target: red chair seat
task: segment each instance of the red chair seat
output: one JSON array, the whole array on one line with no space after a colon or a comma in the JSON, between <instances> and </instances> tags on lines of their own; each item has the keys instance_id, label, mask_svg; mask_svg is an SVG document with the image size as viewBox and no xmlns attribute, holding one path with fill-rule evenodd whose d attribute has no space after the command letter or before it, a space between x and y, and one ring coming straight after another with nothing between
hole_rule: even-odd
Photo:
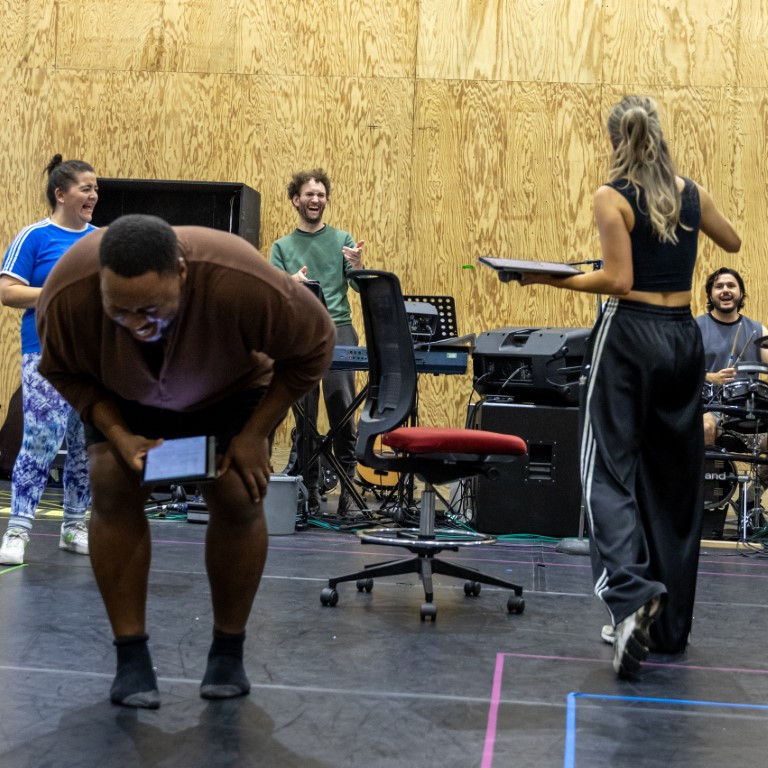
<instances>
[{"instance_id":1,"label":"red chair seat","mask_svg":"<svg viewBox=\"0 0 768 768\"><path fill-rule=\"evenodd\" d=\"M481 430L433 427L403 427L391 431L382 435L382 443L390 447L410 453L455 453L493 455L523 455L527 453L526 442L519 437Z\"/></svg>"}]
</instances>

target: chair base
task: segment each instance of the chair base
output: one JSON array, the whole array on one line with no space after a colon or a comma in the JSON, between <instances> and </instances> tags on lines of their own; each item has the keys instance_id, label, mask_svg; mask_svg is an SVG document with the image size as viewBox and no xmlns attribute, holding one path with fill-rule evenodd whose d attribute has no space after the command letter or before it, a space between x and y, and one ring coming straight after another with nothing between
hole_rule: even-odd
<instances>
[{"instance_id":1,"label":"chair base","mask_svg":"<svg viewBox=\"0 0 768 768\"><path fill-rule=\"evenodd\" d=\"M425 599L420 612L422 621L436 618L436 608L433 602L432 574L439 574L465 580L464 591L466 596L476 596L480 594L482 584L509 589L514 593L508 600L507 606L509 613L522 613L525 606L522 587L506 580L497 578L472 568L437 558L436 554L443 550L457 551L460 547L495 543L493 538L479 534L442 531L431 537L419 536L419 529L374 529L360 532L361 543L384 544L406 547L415 557L397 559L383 563L371 564L356 572L329 579L328 586L321 591L321 604L334 607L338 601L337 584L356 580L358 591L371 592L374 578L414 573L418 574L423 584ZM464 541L441 537L454 534Z\"/></svg>"},{"instance_id":2,"label":"chair base","mask_svg":"<svg viewBox=\"0 0 768 768\"><path fill-rule=\"evenodd\" d=\"M496 542L495 536L487 534L450 528L442 528L426 531L421 527L417 528L400 528L378 527L359 530L357 534L363 544L374 544L407 548L415 554L422 552L426 553L430 551L434 553L443 550L458 551L459 548L492 544Z\"/></svg>"}]
</instances>

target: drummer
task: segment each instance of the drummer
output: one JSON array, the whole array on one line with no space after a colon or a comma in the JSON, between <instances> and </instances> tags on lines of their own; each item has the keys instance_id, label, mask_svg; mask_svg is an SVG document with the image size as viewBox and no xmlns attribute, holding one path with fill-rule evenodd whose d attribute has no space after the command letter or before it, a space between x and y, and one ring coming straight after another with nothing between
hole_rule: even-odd
<instances>
[{"instance_id":1,"label":"drummer","mask_svg":"<svg viewBox=\"0 0 768 768\"><path fill-rule=\"evenodd\" d=\"M736 270L723 267L710 274L706 281L707 313L695 318L702 334L706 365L706 380L718 393L724 384L735 380L738 374L737 363L768 363L768 349L757 347L753 342L768 335L768 329L764 325L741 314L747 295L742 277ZM721 431L719 424L720 414L708 411L704 415L705 445L714 445ZM766 436L762 435L760 449L766 450Z\"/></svg>"}]
</instances>

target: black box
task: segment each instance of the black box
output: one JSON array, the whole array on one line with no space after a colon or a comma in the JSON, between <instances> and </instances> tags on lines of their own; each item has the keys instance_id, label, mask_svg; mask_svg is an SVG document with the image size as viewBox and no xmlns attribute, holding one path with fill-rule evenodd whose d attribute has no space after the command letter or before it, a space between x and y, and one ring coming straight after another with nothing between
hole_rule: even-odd
<instances>
[{"instance_id":1,"label":"black box","mask_svg":"<svg viewBox=\"0 0 768 768\"><path fill-rule=\"evenodd\" d=\"M239 235L257 248L259 247L260 215L260 193L240 183L154 180L136 179L98 178L99 200L95 209L92 223L96 226L106 226L120 216L134 213L155 215L175 226L191 225L208 227L233 233Z\"/></svg>"},{"instance_id":2,"label":"black box","mask_svg":"<svg viewBox=\"0 0 768 768\"><path fill-rule=\"evenodd\" d=\"M514 398L517 402L547 405L573 405L579 402L579 383L586 345L591 329L585 328L522 328L504 327L478 334L473 355L473 387L479 393L485 395L500 395Z\"/></svg>"},{"instance_id":3,"label":"black box","mask_svg":"<svg viewBox=\"0 0 768 768\"><path fill-rule=\"evenodd\" d=\"M578 408L513 404L502 399L484 401L474 406L478 411L470 416L476 427L497 433L520 436L528 445L529 455L499 466L500 475L495 480L478 475L476 487L474 527L481 532L495 534L529 534L560 538L578 536L582 494L579 473Z\"/></svg>"}]
</instances>

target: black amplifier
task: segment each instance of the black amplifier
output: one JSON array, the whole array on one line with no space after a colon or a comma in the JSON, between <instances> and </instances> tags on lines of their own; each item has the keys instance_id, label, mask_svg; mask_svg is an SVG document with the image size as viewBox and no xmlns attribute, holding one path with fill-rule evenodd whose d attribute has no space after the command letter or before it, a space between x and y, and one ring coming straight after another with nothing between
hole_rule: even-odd
<instances>
[{"instance_id":1,"label":"black amplifier","mask_svg":"<svg viewBox=\"0 0 768 768\"><path fill-rule=\"evenodd\" d=\"M519 328L505 327L481 333L477 338L473 358L473 387L479 393L486 396L503 395L519 402L546 405L577 405L579 398L579 382L586 344L591 328Z\"/></svg>"}]
</instances>

